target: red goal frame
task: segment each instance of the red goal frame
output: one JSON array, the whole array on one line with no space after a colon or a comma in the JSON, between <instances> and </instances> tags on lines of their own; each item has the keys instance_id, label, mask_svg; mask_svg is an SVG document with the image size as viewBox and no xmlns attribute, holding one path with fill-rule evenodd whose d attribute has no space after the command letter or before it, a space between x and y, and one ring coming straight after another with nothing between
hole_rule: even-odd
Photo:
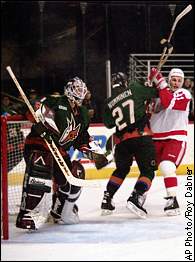
<instances>
[{"instance_id":1,"label":"red goal frame","mask_svg":"<svg viewBox=\"0 0 195 262\"><path fill-rule=\"evenodd\" d=\"M1 116L1 191L1 221L1 237L5 240L9 239L8 220L8 191L7 164L7 121L7 117L3 116Z\"/></svg>"}]
</instances>

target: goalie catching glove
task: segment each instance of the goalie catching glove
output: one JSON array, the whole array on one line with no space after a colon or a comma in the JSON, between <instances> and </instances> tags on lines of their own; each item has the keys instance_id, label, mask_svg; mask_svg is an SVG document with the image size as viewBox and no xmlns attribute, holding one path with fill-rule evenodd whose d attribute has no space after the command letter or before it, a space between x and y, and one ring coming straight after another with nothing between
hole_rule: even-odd
<instances>
[{"instance_id":1,"label":"goalie catching glove","mask_svg":"<svg viewBox=\"0 0 195 262\"><path fill-rule=\"evenodd\" d=\"M109 162L105 155L103 151L97 142L98 141L92 141L89 143L89 147L85 146L82 146L80 149L80 150L83 154L84 157L89 159L93 161L94 161L95 167L98 169L100 169L106 166Z\"/></svg>"},{"instance_id":2,"label":"goalie catching glove","mask_svg":"<svg viewBox=\"0 0 195 262\"><path fill-rule=\"evenodd\" d=\"M47 110L44 105L43 107L39 108L35 113L38 120L39 118L39 122L38 123L34 123L32 127L35 132L41 137L47 140L48 141L50 140L52 135L58 136L59 138L59 131L53 119L48 117L45 117L44 119L44 113L43 115L42 110L43 112Z\"/></svg>"}]
</instances>

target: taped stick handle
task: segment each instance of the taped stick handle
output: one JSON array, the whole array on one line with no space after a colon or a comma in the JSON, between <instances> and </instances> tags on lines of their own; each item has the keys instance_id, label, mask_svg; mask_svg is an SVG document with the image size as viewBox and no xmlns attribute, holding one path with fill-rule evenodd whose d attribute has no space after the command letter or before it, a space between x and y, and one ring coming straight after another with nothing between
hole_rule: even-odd
<instances>
[{"instance_id":1,"label":"taped stick handle","mask_svg":"<svg viewBox=\"0 0 195 262\"><path fill-rule=\"evenodd\" d=\"M7 66L6 68L8 72L13 80L20 93L22 97L29 109L29 110L33 116L36 122L38 123L39 121L39 119L38 119L32 106L29 101L20 85L15 76L10 66Z\"/></svg>"},{"instance_id":2,"label":"taped stick handle","mask_svg":"<svg viewBox=\"0 0 195 262\"><path fill-rule=\"evenodd\" d=\"M70 171L61 154L55 144L52 138L51 137L51 141L49 143L45 138L44 140L53 156L60 168L65 177L70 184L81 187L85 186L94 187L98 187L101 185L100 184L93 181L85 180L74 177ZM29 109L34 118L37 123L40 121L35 113L35 112L32 106L29 101L20 85L15 76L10 66L5 67L13 80L21 95Z\"/></svg>"}]
</instances>

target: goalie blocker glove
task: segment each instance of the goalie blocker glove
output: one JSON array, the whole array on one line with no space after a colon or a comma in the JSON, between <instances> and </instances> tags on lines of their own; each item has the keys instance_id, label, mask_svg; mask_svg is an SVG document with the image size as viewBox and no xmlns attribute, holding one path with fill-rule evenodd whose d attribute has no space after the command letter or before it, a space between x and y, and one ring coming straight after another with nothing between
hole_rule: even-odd
<instances>
[{"instance_id":1,"label":"goalie blocker glove","mask_svg":"<svg viewBox=\"0 0 195 262\"><path fill-rule=\"evenodd\" d=\"M103 154L99 154L92 152L94 162L97 169L100 169L104 167L108 164L108 161L105 155Z\"/></svg>"},{"instance_id":2,"label":"goalie blocker glove","mask_svg":"<svg viewBox=\"0 0 195 262\"><path fill-rule=\"evenodd\" d=\"M98 169L100 169L106 166L109 162L105 155L103 151L97 142L98 141L92 141L89 143L89 147L85 146L82 146L80 149L80 150L83 154L84 157L89 159L93 161L94 161L95 167Z\"/></svg>"}]
</instances>

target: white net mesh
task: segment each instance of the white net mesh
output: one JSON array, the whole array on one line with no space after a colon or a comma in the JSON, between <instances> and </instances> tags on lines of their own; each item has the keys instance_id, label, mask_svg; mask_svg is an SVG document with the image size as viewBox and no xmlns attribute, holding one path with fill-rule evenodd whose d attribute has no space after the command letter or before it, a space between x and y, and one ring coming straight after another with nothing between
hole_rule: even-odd
<instances>
[{"instance_id":1,"label":"white net mesh","mask_svg":"<svg viewBox=\"0 0 195 262\"><path fill-rule=\"evenodd\" d=\"M8 181L8 211L10 215L12 215L18 213L20 203L21 199L22 187L23 178L25 170L25 162L23 156L24 141L26 136L30 131L31 123L27 121L8 121L7 124L7 157L8 177L7 175Z\"/></svg>"}]
</instances>

